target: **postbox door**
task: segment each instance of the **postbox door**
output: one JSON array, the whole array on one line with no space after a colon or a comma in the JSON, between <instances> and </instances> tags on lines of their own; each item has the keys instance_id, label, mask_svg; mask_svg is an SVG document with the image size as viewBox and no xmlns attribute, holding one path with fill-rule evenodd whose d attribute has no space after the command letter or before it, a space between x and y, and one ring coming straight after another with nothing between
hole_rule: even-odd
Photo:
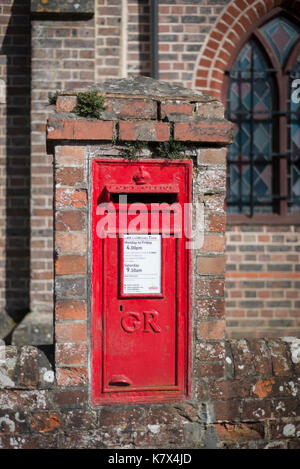
<instances>
[{"instance_id":1,"label":"postbox door","mask_svg":"<svg viewBox=\"0 0 300 469\"><path fill-rule=\"evenodd\" d=\"M124 226L118 219L125 207L118 203L119 194L128 193L128 205L137 200L153 204L163 202L171 205L174 200L183 208L185 203L191 201L191 162L182 161L170 162L145 160L129 164L119 160L93 160L93 186L92 231L93 235L92 274L92 395L94 404L137 402L158 402L179 400L187 397L190 387L188 377L190 373L190 324L189 320L190 302L190 254L186 247L186 235L179 236L173 217L169 233L164 232L164 224L159 221L157 230L144 229L140 232L123 230ZM108 201L117 217L116 231L114 236L99 237L97 231L101 217L97 209L103 201ZM128 214L128 229L131 222Z\"/></svg>"},{"instance_id":2,"label":"postbox door","mask_svg":"<svg viewBox=\"0 0 300 469\"><path fill-rule=\"evenodd\" d=\"M178 385L176 372L178 358L177 340L178 314L176 301L177 279L176 264L178 240L173 237L167 238L162 238L161 234L150 235L144 234L136 234L106 240L104 256L110 260L111 266L109 273L105 279L106 302L104 306L104 325L105 331L104 354L104 392L126 391L173 388Z\"/></svg>"}]
</instances>

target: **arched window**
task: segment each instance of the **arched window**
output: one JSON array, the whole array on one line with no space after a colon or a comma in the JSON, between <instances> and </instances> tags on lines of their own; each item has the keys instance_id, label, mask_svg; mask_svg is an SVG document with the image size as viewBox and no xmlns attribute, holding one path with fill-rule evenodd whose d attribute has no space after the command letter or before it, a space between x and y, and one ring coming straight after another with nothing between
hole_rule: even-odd
<instances>
[{"instance_id":1,"label":"arched window","mask_svg":"<svg viewBox=\"0 0 300 469\"><path fill-rule=\"evenodd\" d=\"M300 95L293 86L300 86L300 53L300 24L287 16L281 15L269 19L253 30L237 55L231 68L227 69L225 82L226 94L226 117L234 123L236 132L234 142L229 149L227 179L228 190L227 201L227 210L235 220L252 218L258 220L273 219L277 218L290 220L300 213L300 105L297 101Z\"/></svg>"}]
</instances>

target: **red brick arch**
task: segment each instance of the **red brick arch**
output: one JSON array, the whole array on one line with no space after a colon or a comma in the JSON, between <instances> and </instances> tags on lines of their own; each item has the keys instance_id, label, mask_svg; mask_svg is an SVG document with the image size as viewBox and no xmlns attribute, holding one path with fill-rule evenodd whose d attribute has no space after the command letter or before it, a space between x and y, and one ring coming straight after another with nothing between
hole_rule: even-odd
<instances>
[{"instance_id":1,"label":"red brick arch","mask_svg":"<svg viewBox=\"0 0 300 469\"><path fill-rule=\"evenodd\" d=\"M195 72L194 79L194 87L221 99L224 72L234 52L248 32L251 27L274 8L282 6L286 6L290 9L299 9L300 4L300 0L232 0L224 10L208 37L200 56Z\"/></svg>"}]
</instances>

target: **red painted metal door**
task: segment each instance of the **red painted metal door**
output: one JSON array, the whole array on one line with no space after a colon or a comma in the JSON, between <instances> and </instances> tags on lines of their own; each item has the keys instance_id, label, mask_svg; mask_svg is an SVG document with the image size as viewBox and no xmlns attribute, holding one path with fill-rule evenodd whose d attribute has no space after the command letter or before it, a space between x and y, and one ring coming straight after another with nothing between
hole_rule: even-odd
<instances>
[{"instance_id":1,"label":"red painted metal door","mask_svg":"<svg viewBox=\"0 0 300 469\"><path fill-rule=\"evenodd\" d=\"M95 160L93 170L93 293L92 316L92 368L93 402L97 404L121 402L151 402L182 399L188 395L189 354L190 254L185 247L186 235L183 228L180 236L177 230L179 222L174 215L164 219L162 214L173 202L182 208L180 223L184 221L184 204L190 201L190 186L191 162L181 162L169 163L146 160L135 163L113 160ZM105 226L105 237L99 228L105 218L116 225ZM127 196L127 204L118 203L120 194ZM98 210L101 203L107 203L106 210ZM126 222L120 220L125 211L127 216ZM166 220L170 220L170 226L166 227ZM153 223L156 214L157 224ZM139 223L134 222L138 217Z\"/></svg>"},{"instance_id":2,"label":"red painted metal door","mask_svg":"<svg viewBox=\"0 0 300 469\"><path fill-rule=\"evenodd\" d=\"M119 262L114 262L110 273L105 280L105 289L110 292L104 309L105 313L104 322L107 326L105 337L105 355L104 386L106 391L111 391L117 376L124 376L124 389L127 381L131 386L132 390L146 387L159 388L176 385L176 371L175 367L176 345L176 240L172 238L161 240L161 235L152 235L162 241L162 263L168 266L168 281L162 285L162 296L138 298L132 296L120 297L117 290L118 286L115 279L119 277L119 273L123 267ZM118 240L110 240L107 244L107 256L111 256L116 259L122 259L123 255L118 255ZM121 251L124 246L124 239L119 243Z\"/></svg>"}]
</instances>

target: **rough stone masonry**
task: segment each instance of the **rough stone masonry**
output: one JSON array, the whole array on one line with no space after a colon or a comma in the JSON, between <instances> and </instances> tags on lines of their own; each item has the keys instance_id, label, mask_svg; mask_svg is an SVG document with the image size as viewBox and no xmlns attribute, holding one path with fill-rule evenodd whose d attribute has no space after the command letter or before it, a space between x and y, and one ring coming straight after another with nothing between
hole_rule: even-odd
<instances>
[{"instance_id":1,"label":"rough stone masonry","mask_svg":"<svg viewBox=\"0 0 300 469\"><path fill-rule=\"evenodd\" d=\"M52 448L175 448L224 449L228 448L255 449L299 449L300 422L299 415L300 339L286 338L282 339L245 339L225 341L226 355L221 363L214 339L202 341L199 356L192 400L175 403L92 407L89 402L88 386L77 379L60 386L55 375L55 371L48 351L31 346L6 346L6 360L0 366L0 448L5 449L31 448L35 449ZM64 345L64 352L69 361L76 361L71 346ZM78 344L78 357L82 347Z\"/></svg>"},{"instance_id":2,"label":"rough stone masonry","mask_svg":"<svg viewBox=\"0 0 300 469\"><path fill-rule=\"evenodd\" d=\"M224 295L225 259L225 238L226 146L232 142L233 134L232 125L223 119L223 106L217 99L201 93L140 77L127 80L113 80L104 84L59 93L56 104L56 111L48 121L47 128L48 151L54 154L55 278L54 312L55 332L55 347L10 346L3 348L0 376L0 448L292 448L299 448L300 423L299 400L299 338L225 340L225 299ZM91 319L91 241L90 237L91 161L96 158L128 157L128 143L144 142L136 150L139 158L157 158L160 145L174 142L183 145L184 157L193 160L193 203L200 202L204 206L203 245L193 252L193 285L191 375L191 397L181 402L92 406L91 399L90 323ZM106 107L99 119L81 118L73 113L79 93L94 90L104 95Z\"/></svg>"}]
</instances>

